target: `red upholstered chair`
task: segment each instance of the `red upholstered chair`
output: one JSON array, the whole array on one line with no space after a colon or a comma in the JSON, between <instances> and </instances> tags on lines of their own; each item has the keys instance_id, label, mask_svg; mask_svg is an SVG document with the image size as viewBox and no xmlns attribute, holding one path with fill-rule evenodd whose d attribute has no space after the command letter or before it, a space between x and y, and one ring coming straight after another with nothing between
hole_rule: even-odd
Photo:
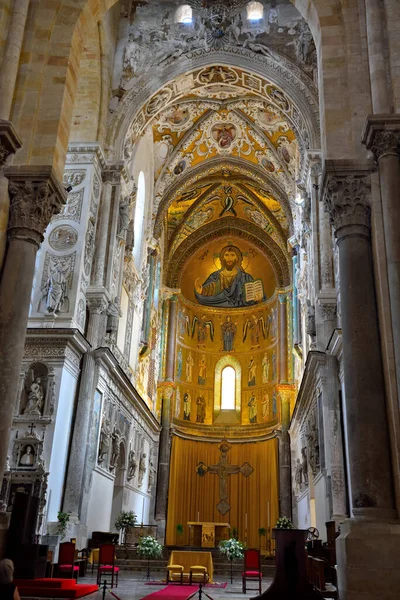
<instances>
[{"instance_id":1,"label":"red upholstered chair","mask_svg":"<svg viewBox=\"0 0 400 600\"><path fill-rule=\"evenodd\" d=\"M70 542L65 542L60 544L59 548L59 552L57 573L59 577L66 577L75 578L78 582L79 567L74 564L75 560L75 544Z\"/></svg>"},{"instance_id":2,"label":"red upholstered chair","mask_svg":"<svg viewBox=\"0 0 400 600\"><path fill-rule=\"evenodd\" d=\"M114 575L116 579L116 587L118 587L118 581L119 567L115 566L115 544L104 544L99 546L99 560L97 578L97 583L100 584L103 575L111 575L111 588L114 587Z\"/></svg>"},{"instance_id":3,"label":"red upholstered chair","mask_svg":"<svg viewBox=\"0 0 400 600\"><path fill-rule=\"evenodd\" d=\"M250 548L244 551L244 570L242 574L242 590L245 594L247 589L246 580L253 581L258 581L258 590L261 595L261 583L262 579L261 566L261 558L259 550ZM253 590L256 588L248 588Z\"/></svg>"}]
</instances>

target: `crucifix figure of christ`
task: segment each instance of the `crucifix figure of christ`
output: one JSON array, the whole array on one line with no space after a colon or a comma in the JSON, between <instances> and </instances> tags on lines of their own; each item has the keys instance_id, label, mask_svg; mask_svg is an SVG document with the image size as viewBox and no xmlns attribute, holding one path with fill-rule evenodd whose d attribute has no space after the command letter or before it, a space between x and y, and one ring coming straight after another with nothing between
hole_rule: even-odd
<instances>
[{"instance_id":1,"label":"crucifix figure of christ","mask_svg":"<svg viewBox=\"0 0 400 600\"><path fill-rule=\"evenodd\" d=\"M208 466L201 462L196 466L196 471L199 476L204 476L208 473L218 475L220 479L220 500L216 508L224 516L230 509L230 505L227 500L228 496L228 490L227 486L228 482L228 476L240 473L245 477L248 477L252 474L253 470L252 466L247 462L240 466L238 465L233 465L228 462L228 453L232 446L224 438L217 448L221 451L221 456L220 460L217 464Z\"/></svg>"}]
</instances>

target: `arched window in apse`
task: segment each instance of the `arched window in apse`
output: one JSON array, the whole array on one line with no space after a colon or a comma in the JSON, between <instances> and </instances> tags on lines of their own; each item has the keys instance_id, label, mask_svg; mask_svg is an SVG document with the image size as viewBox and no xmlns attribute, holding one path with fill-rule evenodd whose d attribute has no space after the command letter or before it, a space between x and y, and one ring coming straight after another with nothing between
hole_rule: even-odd
<instances>
[{"instance_id":1,"label":"arched window in apse","mask_svg":"<svg viewBox=\"0 0 400 600\"><path fill-rule=\"evenodd\" d=\"M249 2L247 6L247 19L250 21L258 21L262 19L263 17L263 13L264 11L263 6L260 2L252 1L254 2Z\"/></svg>"},{"instance_id":2,"label":"arched window in apse","mask_svg":"<svg viewBox=\"0 0 400 600\"><path fill-rule=\"evenodd\" d=\"M136 202L134 222L134 239L133 256L136 268L140 271L141 264L143 240L143 235L145 227L144 219L145 213L145 178L144 173L140 171L138 179L138 186L136 198Z\"/></svg>"},{"instance_id":3,"label":"arched window in apse","mask_svg":"<svg viewBox=\"0 0 400 600\"><path fill-rule=\"evenodd\" d=\"M221 377L221 410L234 410L235 408L236 380L236 373L235 369L231 366L227 366L222 370Z\"/></svg>"},{"instance_id":4,"label":"arched window in apse","mask_svg":"<svg viewBox=\"0 0 400 600\"><path fill-rule=\"evenodd\" d=\"M192 22L193 15L192 14L192 8L188 5L181 5L177 10L175 15L175 19L176 23L189 24L193 23Z\"/></svg>"}]
</instances>

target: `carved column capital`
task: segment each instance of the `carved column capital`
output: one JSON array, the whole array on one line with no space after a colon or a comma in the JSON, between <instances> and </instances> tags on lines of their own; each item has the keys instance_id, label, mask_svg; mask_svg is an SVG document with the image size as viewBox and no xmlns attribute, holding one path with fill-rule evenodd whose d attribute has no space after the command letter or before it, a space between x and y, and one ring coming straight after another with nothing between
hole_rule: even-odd
<instances>
[{"instance_id":1,"label":"carved column capital","mask_svg":"<svg viewBox=\"0 0 400 600\"><path fill-rule=\"evenodd\" d=\"M121 183L121 179L123 164L108 165L102 172L102 181L105 183L109 183L112 185L118 185Z\"/></svg>"},{"instance_id":2,"label":"carved column capital","mask_svg":"<svg viewBox=\"0 0 400 600\"><path fill-rule=\"evenodd\" d=\"M336 318L337 312L337 305L336 301L326 302L328 301L319 298L318 303L320 309L320 313L323 321L332 321Z\"/></svg>"},{"instance_id":3,"label":"carved column capital","mask_svg":"<svg viewBox=\"0 0 400 600\"><path fill-rule=\"evenodd\" d=\"M368 150L371 150L377 163L384 157L390 155L400 157L400 115L370 115L367 119L364 129L362 139L362 143L366 146Z\"/></svg>"},{"instance_id":4,"label":"carved column capital","mask_svg":"<svg viewBox=\"0 0 400 600\"><path fill-rule=\"evenodd\" d=\"M22 166L6 168L4 173L9 181L10 213L8 229L9 238L19 238L39 246L43 240L43 234L52 217L59 212L66 202L67 194L64 188L57 178L51 166Z\"/></svg>"},{"instance_id":5,"label":"carved column capital","mask_svg":"<svg viewBox=\"0 0 400 600\"><path fill-rule=\"evenodd\" d=\"M3 166L9 156L14 153L22 146L22 142L16 132L11 122L4 120L0 120L0 167Z\"/></svg>"},{"instance_id":6,"label":"carved column capital","mask_svg":"<svg viewBox=\"0 0 400 600\"><path fill-rule=\"evenodd\" d=\"M87 302L90 313L99 315L106 314L109 306L109 301L105 294L97 296L87 296Z\"/></svg>"},{"instance_id":7,"label":"carved column capital","mask_svg":"<svg viewBox=\"0 0 400 600\"><path fill-rule=\"evenodd\" d=\"M331 222L335 229L336 236L339 238L342 236L338 232L345 227L352 226L359 226L370 229L370 216L371 212L370 203L370 194L371 190L370 177L354 175L346 176L337 176L329 174L326 182L323 199L325 207L329 214Z\"/></svg>"}]
</instances>

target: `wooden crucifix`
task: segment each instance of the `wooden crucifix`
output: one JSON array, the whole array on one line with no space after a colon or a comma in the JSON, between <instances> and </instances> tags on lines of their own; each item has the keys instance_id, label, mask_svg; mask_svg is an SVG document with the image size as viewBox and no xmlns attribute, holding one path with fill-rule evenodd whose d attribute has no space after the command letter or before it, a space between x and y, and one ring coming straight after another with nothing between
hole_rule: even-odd
<instances>
[{"instance_id":1,"label":"wooden crucifix","mask_svg":"<svg viewBox=\"0 0 400 600\"><path fill-rule=\"evenodd\" d=\"M252 466L246 461L242 466L229 464L227 455L232 446L224 438L218 447L221 453L220 461L215 465L206 466L202 461L196 467L196 471L199 476L204 476L208 473L218 475L220 479L220 500L216 507L219 512L224 516L230 509L230 505L227 500L228 496L228 491L227 487L228 481L228 476L240 473L245 477L248 477L252 474L253 470Z\"/></svg>"}]
</instances>

